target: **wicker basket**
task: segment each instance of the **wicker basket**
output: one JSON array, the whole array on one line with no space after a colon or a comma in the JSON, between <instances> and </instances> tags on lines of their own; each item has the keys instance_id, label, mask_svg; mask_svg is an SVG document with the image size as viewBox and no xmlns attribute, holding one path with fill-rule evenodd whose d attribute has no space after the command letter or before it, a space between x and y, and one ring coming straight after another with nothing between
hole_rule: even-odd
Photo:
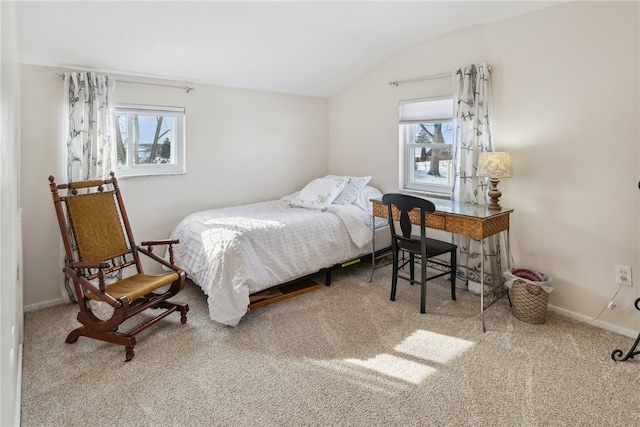
<instances>
[{"instance_id":1,"label":"wicker basket","mask_svg":"<svg viewBox=\"0 0 640 427\"><path fill-rule=\"evenodd\" d=\"M509 296L511 303L514 316L518 319L525 322L536 324L544 323L546 319L547 306L549 294L540 286L521 280L515 280L512 285L509 291Z\"/></svg>"}]
</instances>

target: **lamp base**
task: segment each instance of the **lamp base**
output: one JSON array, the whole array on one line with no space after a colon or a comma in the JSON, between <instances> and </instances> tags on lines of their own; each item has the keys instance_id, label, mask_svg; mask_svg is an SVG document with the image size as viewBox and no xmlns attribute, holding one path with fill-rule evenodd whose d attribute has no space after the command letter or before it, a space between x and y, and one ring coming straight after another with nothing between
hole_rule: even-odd
<instances>
[{"instance_id":1,"label":"lamp base","mask_svg":"<svg viewBox=\"0 0 640 427\"><path fill-rule=\"evenodd\" d=\"M497 188L499 180L495 178L490 178L491 186L490 190L488 192L490 199L490 204L488 205L488 209L493 210L501 210L502 208L499 203L499 199L502 194Z\"/></svg>"}]
</instances>

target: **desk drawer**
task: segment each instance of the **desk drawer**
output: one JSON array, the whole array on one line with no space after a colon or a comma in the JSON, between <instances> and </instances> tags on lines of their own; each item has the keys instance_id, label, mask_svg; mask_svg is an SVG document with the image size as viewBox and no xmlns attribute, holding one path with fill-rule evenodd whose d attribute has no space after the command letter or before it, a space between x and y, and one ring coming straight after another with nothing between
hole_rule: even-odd
<instances>
[{"instance_id":1,"label":"desk drawer","mask_svg":"<svg viewBox=\"0 0 640 427\"><path fill-rule=\"evenodd\" d=\"M373 202L372 206L372 210L373 216L381 218L385 218L388 219L388 207L380 202Z\"/></svg>"},{"instance_id":2,"label":"desk drawer","mask_svg":"<svg viewBox=\"0 0 640 427\"><path fill-rule=\"evenodd\" d=\"M426 219L426 223L427 227L435 229L445 230L446 228L446 218L444 215L440 215L440 214L435 213L433 214L427 214Z\"/></svg>"},{"instance_id":3,"label":"desk drawer","mask_svg":"<svg viewBox=\"0 0 640 427\"><path fill-rule=\"evenodd\" d=\"M429 228L444 230L446 229L446 216L436 213L431 213L426 215L426 226ZM415 225L420 225L420 209L415 209L410 212L409 216L411 223ZM394 219L399 219L399 216L395 210L394 213Z\"/></svg>"},{"instance_id":4,"label":"desk drawer","mask_svg":"<svg viewBox=\"0 0 640 427\"><path fill-rule=\"evenodd\" d=\"M446 216L438 213L426 214L426 226L430 228L444 230L446 229ZM373 203L373 215L382 218L388 218L388 210L387 206L381 203ZM410 212L410 219L413 224L420 224L420 209L415 209ZM394 220L399 221L399 212L394 206L393 211Z\"/></svg>"}]
</instances>

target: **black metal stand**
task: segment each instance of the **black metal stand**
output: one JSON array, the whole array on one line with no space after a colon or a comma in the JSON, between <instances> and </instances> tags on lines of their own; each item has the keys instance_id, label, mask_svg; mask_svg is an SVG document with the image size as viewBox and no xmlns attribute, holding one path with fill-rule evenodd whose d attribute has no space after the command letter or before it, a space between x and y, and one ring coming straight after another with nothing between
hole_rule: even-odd
<instances>
[{"instance_id":1,"label":"black metal stand","mask_svg":"<svg viewBox=\"0 0 640 427\"><path fill-rule=\"evenodd\" d=\"M640 342L640 333L639 333L633 345L624 357L622 357L624 353L623 351L618 349L614 350L611 354L611 358L615 361L625 361L630 358L633 358L635 355L640 354L640 350L635 350ZM636 309L640 311L640 298L637 298L634 303Z\"/></svg>"}]
</instances>

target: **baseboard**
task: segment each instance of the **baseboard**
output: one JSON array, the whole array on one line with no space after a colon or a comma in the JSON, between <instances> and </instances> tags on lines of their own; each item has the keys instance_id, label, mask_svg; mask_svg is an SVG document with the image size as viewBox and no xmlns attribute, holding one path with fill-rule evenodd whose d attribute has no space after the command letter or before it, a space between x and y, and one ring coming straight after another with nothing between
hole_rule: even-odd
<instances>
[{"instance_id":1,"label":"baseboard","mask_svg":"<svg viewBox=\"0 0 640 427\"><path fill-rule=\"evenodd\" d=\"M607 323L600 320L591 318L571 311L548 304L547 306L547 310L564 316L596 327L623 335L634 339L638 334L638 332ZM470 293L476 296L480 296L480 284L476 282L468 281L468 289ZM489 289L485 284L485 292Z\"/></svg>"},{"instance_id":2,"label":"baseboard","mask_svg":"<svg viewBox=\"0 0 640 427\"><path fill-rule=\"evenodd\" d=\"M37 311L42 309L56 306L61 305L66 303L67 301L62 298L52 300L40 303L29 305L24 307L24 312Z\"/></svg>"},{"instance_id":3,"label":"baseboard","mask_svg":"<svg viewBox=\"0 0 640 427\"><path fill-rule=\"evenodd\" d=\"M638 332L610 324L597 319L594 319L571 311L563 309L550 305L548 305L548 311L554 312L561 315L577 320L602 329L620 334L631 338L635 338L637 336Z\"/></svg>"}]
</instances>

